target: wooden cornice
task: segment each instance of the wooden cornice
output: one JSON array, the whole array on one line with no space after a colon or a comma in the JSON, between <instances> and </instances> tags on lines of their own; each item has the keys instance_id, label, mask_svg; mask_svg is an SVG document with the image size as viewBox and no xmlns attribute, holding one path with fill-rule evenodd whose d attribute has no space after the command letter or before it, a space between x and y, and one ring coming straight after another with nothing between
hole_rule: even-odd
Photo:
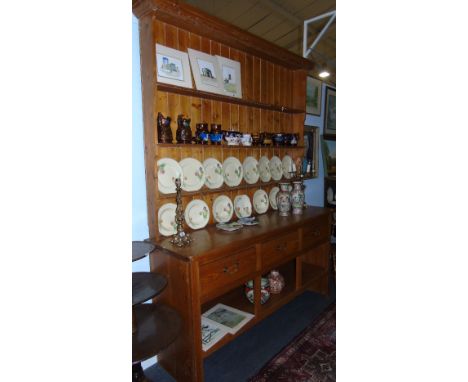
<instances>
[{"instance_id":1,"label":"wooden cornice","mask_svg":"<svg viewBox=\"0 0 468 382\"><path fill-rule=\"evenodd\" d=\"M133 12L137 18L152 14L159 20L211 39L234 48L254 55L293 69L298 69L313 70L315 66L314 63L289 51L224 21L210 15L194 7L187 4L182 4L177 1L163 0L133 0L132 4Z\"/></svg>"}]
</instances>

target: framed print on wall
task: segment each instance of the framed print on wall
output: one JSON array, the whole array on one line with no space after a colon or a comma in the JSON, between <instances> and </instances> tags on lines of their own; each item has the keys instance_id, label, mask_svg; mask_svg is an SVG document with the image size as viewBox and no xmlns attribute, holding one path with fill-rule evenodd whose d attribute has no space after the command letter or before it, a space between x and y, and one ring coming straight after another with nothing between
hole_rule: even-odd
<instances>
[{"instance_id":1,"label":"framed print on wall","mask_svg":"<svg viewBox=\"0 0 468 382\"><path fill-rule=\"evenodd\" d=\"M220 69L216 57L193 49L188 48L188 53L195 83L197 89L208 92L220 94L224 94Z\"/></svg>"},{"instance_id":2,"label":"framed print on wall","mask_svg":"<svg viewBox=\"0 0 468 382\"><path fill-rule=\"evenodd\" d=\"M321 145L323 161L324 169L325 176L336 176L336 140L335 136L331 135L321 135Z\"/></svg>"},{"instance_id":3,"label":"framed print on wall","mask_svg":"<svg viewBox=\"0 0 468 382\"><path fill-rule=\"evenodd\" d=\"M220 56L216 56L218 61L222 77L222 82L224 94L227 95L239 98L242 98L241 75L241 67L240 62L236 61Z\"/></svg>"},{"instance_id":4,"label":"framed print on wall","mask_svg":"<svg viewBox=\"0 0 468 382\"><path fill-rule=\"evenodd\" d=\"M324 124L324 135L336 135L336 89L328 87L326 89L325 119Z\"/></svg>"},{"instance_id":5,"label":"framed print on wall","mask_svg":"<svg viewBox=\"0 0 468 382\"><path fill-rule=\"evenodd\" d=\"M322 82L312 77L308 76L306 86L306 113L313 115L320 116L321 112L321 96Z\"/></svg>"},{"instance_id":6,"label":"framed print on wall","mask_svg":"<svg viewBox=\"0 0 468 382\"><path fill-rule=\"evenodd\" d=\"M158 82L189 88L192 88L192 79L190 70L190 66L187 53L158 44L156 44L156 55L157 77Z\"/></svg>"}]
</instances>

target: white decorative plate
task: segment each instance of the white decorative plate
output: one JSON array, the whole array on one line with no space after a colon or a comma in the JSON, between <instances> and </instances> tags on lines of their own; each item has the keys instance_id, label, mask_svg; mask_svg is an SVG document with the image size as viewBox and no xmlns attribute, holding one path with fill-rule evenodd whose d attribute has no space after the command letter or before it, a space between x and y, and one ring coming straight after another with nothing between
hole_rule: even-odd
<instances>
[{"instance_id":1,"label":"white decorative plate","mask_svg":"<svg viewBox=\"0 0 468 382\"><path fill-rule=\"evenodd\" d=\"M238 186L241 182L243 175L243 171L242 166L240 162L237 158L233 157L228 157L223 163L224 182L229 186L232 187Z\"/></svg>"},{"instance_id":2,"label":"white decorative plate","mask_svg":"<svg viewBox=\"0 0 468 382\"><path fill-rule=\"evenodd\" d=\"M220 195L214 200L213 207L213 211L214 219L219 223L225 223L230 221L233 215L234 209L233 204L230 198L224 195Z\"/></svg>"},{"instance_id":3,"label":"white decorative plate","mask_svg":"<svg viewBox=\"0 0 468 382\"><path fill-rule=\"evenodd\" d=\"M162 205L158 212L158 228L160 233L164 236L171 236L177 233L177 229L176 231L177 226L175 221L176 211L176 204L172 203L167 203Z\"/></svg>"},{"instance_id":4,"label":"white decorative plate","mask_svg":"<svg viewBox=\"0 0 468 382\"><path fill-rule=\"evenodd\" d=\"M208 158L203 162L203 166L205 171L205 184L208 188L213 189L220 188L222 185L224 180L223 175L223 171L222 166L220 162L214 158Z\"/></svg>"},{"instance_id":5,"label":"white decorative plate","mask_svg":"<svg viewBox=\"0 0 468 382\"><path fill-rule=\"evenodd\" d=\"M247 157L246 157L243 163L243 175L245 180L248 184L252 184L256 183L259 179L259 167L258 162L254 157L250 156L249 156Z\"/></svg>"},{"instance_id":6,"label":"white decorative plate","mask_svg":"<svg viewBox=\"0 0 468 382\"><path fill-rule=\"evenodd\" d=\"M255 210L258 214L262 214L266 212L267 212L269 204L268 197L267 193L264 190L260 189L254 193L253 200L253 205Z\"/></svg>"},{"instance_id":7,"label":"white decorative plate","mask_svg":"<svg viewBox=\"0 0 468 382\"><path fill-rule=\"evenodd\" d=\"M277 194L279 191L280 190L279 187L275 186L270 191L269 196L269 200L271 207L275 210L277 210L277 203L276 198Z\"/></svg>"},{"instance_id":8,"label":"white decorative plate","mask_svg":"<svg viewBox=\"0 0 468 382\"><path fill-rule=\"evenodd\" d=\"M235 213L238 218L248 217L251 215L252 211L252 206L249 197L246 195L239 195L235 197L234 202L234 209Z\"/></svg>"},{"instance_id":9,"label":"white decorative plate","mask_svg":"<svg viewBox=\"0 0 468 382\"><path fill-rule=\"evenodd\" d=\"M291 178L292 164L293 163L292 158L288 155L283 156L282 165L283 174L286 179L290 179Z\"/></svg>"},{"instance_id":10,"label":"white decorative plate","mask_svg":"<svg viewBox=\"0 0 468 382\"><path fill-rule=\"evenodd\" d=\"M208 224L209 220L210 213L208 205L202 200L197 199L190 201L185 210L185 220L189 227L193 229L199 229L203 228Z\"/></svg>"},{"instance_id":11,"label":"white decorative plate","mask_svg":"<svg viewBox=\"0 0 468 382\"><path fill-rule=\"evenodd\" d=\"M282 167L282 163L279 157L275 156L273 156L270 161L269 164L270 171L272 178L276 181L281 180L283 173Z\"/></svg>"},{"instance_id":12,"label":"white decorative plate","mask_svg":"<svg viewBox=\"0 0 468 382\"><path fill-rule=\"evenodd\" d=\"M270 162L266 156L262 156L259 161L259 170L260 178L262 182L269 182L271 179L271 174L269 164Z\"/></svg>"},{"instance_id":13,"label":"white decorative plate","mask_svg":"<svg viewBox=\"0 0 468 382\"><path fill-rule=\"evenodd\" d=\"M187 191L196 191L201 189L205 182L205 172L202 164L197 160L193 158L185 158L179 162L183 174L182 181L182 190Z\"/></svg>"},{"instance_id":14,"label":"white decorative plate","mask_svg":"<svg viewBox=\"0 0 468 382\"><path fill-rule=\"evenodd\" d=\"M158 173L158 189L162 194L176 193L175 178L182 178L182 170L179 164L174 160L170 158L162 158L157 161Z\"/></svg>"}]
</instances>

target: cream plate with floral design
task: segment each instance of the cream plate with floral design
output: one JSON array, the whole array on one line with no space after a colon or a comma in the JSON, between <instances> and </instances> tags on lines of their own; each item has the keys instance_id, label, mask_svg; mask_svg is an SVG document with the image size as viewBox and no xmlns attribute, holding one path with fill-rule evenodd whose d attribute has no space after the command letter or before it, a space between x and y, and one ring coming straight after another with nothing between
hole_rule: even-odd
<instances>
[{"instance_id":1,"label":"cream plate with floral design","mask_svg":"<svg viewBox=\"0 0 468 382\"><path fill-rule=\"evenodd\" d=\"M276 181L281 180L283 173L282 167L282 163L280 158L276 156L273 156L270 161L269 163L270 171L272 178Z\"/></svg>"},{"instance_id":2,"label":"cream plate with floral design","mask_svg":"<svg viewBox=\"0 0 468 382\"><path fill-rule=\"evenodd\" d=\"M176 229L177 227L175 220L176 212L176 204L172 203L167 203L162 205L158 212L158 228L160 233L164 236L171 236L177 233Z\"/></svg>"},{"instance_id":3,"label":"cream plate with floral design","mask_svg":"<svg viewBox=\"0 0 468 382\"><path fill-rule=\"evenodd\" d=\"M205 171L202 164L197 160L193 158L185 158L179 162L183 174L182 181L182 190L187 191L196 191L201 189L205 182Z\"/></svg>"},{"instance_id":4,"label":"cream plate with floral design","mask_svg":"<svg viewBox=\"0 0 468 382\"><path fill-rule=\"evenodd\" d=\"M197 199L190 201L185 210L185 220L189 227L193 229L199 229L203 228L208 224L209 220L210 213L208 205L202 200Z\"/></svg>"},{"instance_id":5,"label":"cream plate with floral design","mask_svg":"<svg viewBox=\"0 0 468 382\"><path fill-rule=\"evenodd\" d=\"M283 174L286 179L290 179L291 177L291 172L293 168L292 166L293 164L292 158L288 155L286 155L283 157L282 164L282 168Z\"/></svg>"},{"instance_id":6,"label":"cream plate with floral design","mask_svg":"<svg viewBox=\"0 0 468 382\"><path fill-rule=\"evenodd\" d=\"M220 195L214 200L213 207L213 211L214 219L219 223L226 223L230 221L233 215L234 209L233 204L231 200L228 196L224 195Z\"/></svg>"},{"instance_id":7,"label":"cream plate with floral design","mask_svg":"<svg viewBox=\"0 0 468 382\"><path fill-rule=\"evenodd\" d=\"M164 194L176 193L175 180L177 178L182 178L182 170L179 164L174 160L170 158L162 158L157 161L158 177L158 191Z\"/></svg>"},{"instance_id":8,"label":"cream plate with floral design","mask_svg":"<svg viewBox=\"0 0 468 382\"><path fill-rule=\"evenodd\" d=\"M268 196L266 192L264 190L260 189L254 193L253 200L253 205L255 210L258 214L262 214L266 212L267 212L269 204Z\"/></svg>"},{"instance_id":9,"label":"cream plate with floral design","mask_svg":"<svg viewBox=\"0 0 468 382\"><path fill-rule=\"evenodd\" d=\"M239 195L235 197L234 202L234 209L235 213L238 218L249 217L252 213L252 206L250 200L248 196L244 194L245 195Z\"/></svg>"},{"instance_id":10,"label":"cream plate with floral design","mask_svg":"<svg viewBox=\"0 0 468 382\"><path fill-rule=\"evenodd\" d=\"M225 183L230 187L238 186L241 182L243 175L243 170L242 166L240 162L237 158L233 157L228 157L223 163L223 167L224 179Z\"/></svg>"},{"instance_id":11,"label":"cream plate with floral design","mask_svg":"<svg viewBox=\"0 0 468 382\"><path fill-rule=\"evenodd\" d=\"M269 197L270 206L275 210L278 210L276 198L277 194L279 191L279 187L275 186L270 190Z\"/></svg>"},{"instance_id":12,"label":"cream plate with floral design","mask_svg":"<svg viewBox=\"0 0 468 382\"><path fill-rule=\"evenodd\" d=\"M208 158L203 162L203 166L205 171L205 184L208 188L213 189L220 188L223 184L224 179L222 166L220 162L214 158Z\"/></svg>"},{"instance_id":13,"label":"cream plate with floral design","mask_svg":"<svg viewBox=\"0 0 468 382\"><path fill-rule=\"evenodd\" d=\"M262 156L259 161L259 170L260 178L262 182L268 182L270 181L272 176L271 175L269 164L270 162L267 156Z\"/></svg>"},{"instance_id":14,"label":"cream plate with floral design","mask_svg":"<svg viewBox=\"0 0 468 382\"><path fill-rule=\"evenodd\" d=\"M250 156L249 156L247 157L246 157L243 163L243 175L244 179L248 184L252 184L256 183L259 179L259 166L258 162L254 157Z\"/></svg>"}]
</instances>

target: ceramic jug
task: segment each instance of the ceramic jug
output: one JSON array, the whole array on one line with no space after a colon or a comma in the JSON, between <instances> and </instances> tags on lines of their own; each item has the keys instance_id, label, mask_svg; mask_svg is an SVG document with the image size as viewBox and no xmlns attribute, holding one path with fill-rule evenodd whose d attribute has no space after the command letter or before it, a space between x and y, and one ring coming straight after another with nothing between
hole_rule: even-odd
<instances>
[{"instance_id":1,"label":"ceramic jug","mask_svg":"<svg viewBox=\"0 0 468 382\"><path fill-rule=\"evenodd\" d=\"M176 133L176 137L177 143L182 143L187 144L191 143L192 138L192 134L190 126L190 123L191 119L182 114L179 114L177 119L178 127Z\"/></svg>"},{"instance_id":2,"label":"ceramic jug","mask_svg":"<svg viewBox=\"0 0 468 382\"><path fill-rule=\"evenodd\" d=\"M158 112L157 120L157 124L158 142L161 143L172 143L173 139L172 132L170 127L171 119L170 117L164 117L162 113Z\"/></svg>"},{"instance_id":3,"label":"ceramic jug","mask_svg":"<svg viewBox=\"0 0 468 382\"><path fill-rule=\"evenodd\" d=\"M280 190L277 194L276 198L277 200L277 205L280 217L281 216L288 216L290 213L291 208L290 195L289 189L290 183L284 182L285 183L280 182L279 184Z\"/></svg>"}]
</instances>

